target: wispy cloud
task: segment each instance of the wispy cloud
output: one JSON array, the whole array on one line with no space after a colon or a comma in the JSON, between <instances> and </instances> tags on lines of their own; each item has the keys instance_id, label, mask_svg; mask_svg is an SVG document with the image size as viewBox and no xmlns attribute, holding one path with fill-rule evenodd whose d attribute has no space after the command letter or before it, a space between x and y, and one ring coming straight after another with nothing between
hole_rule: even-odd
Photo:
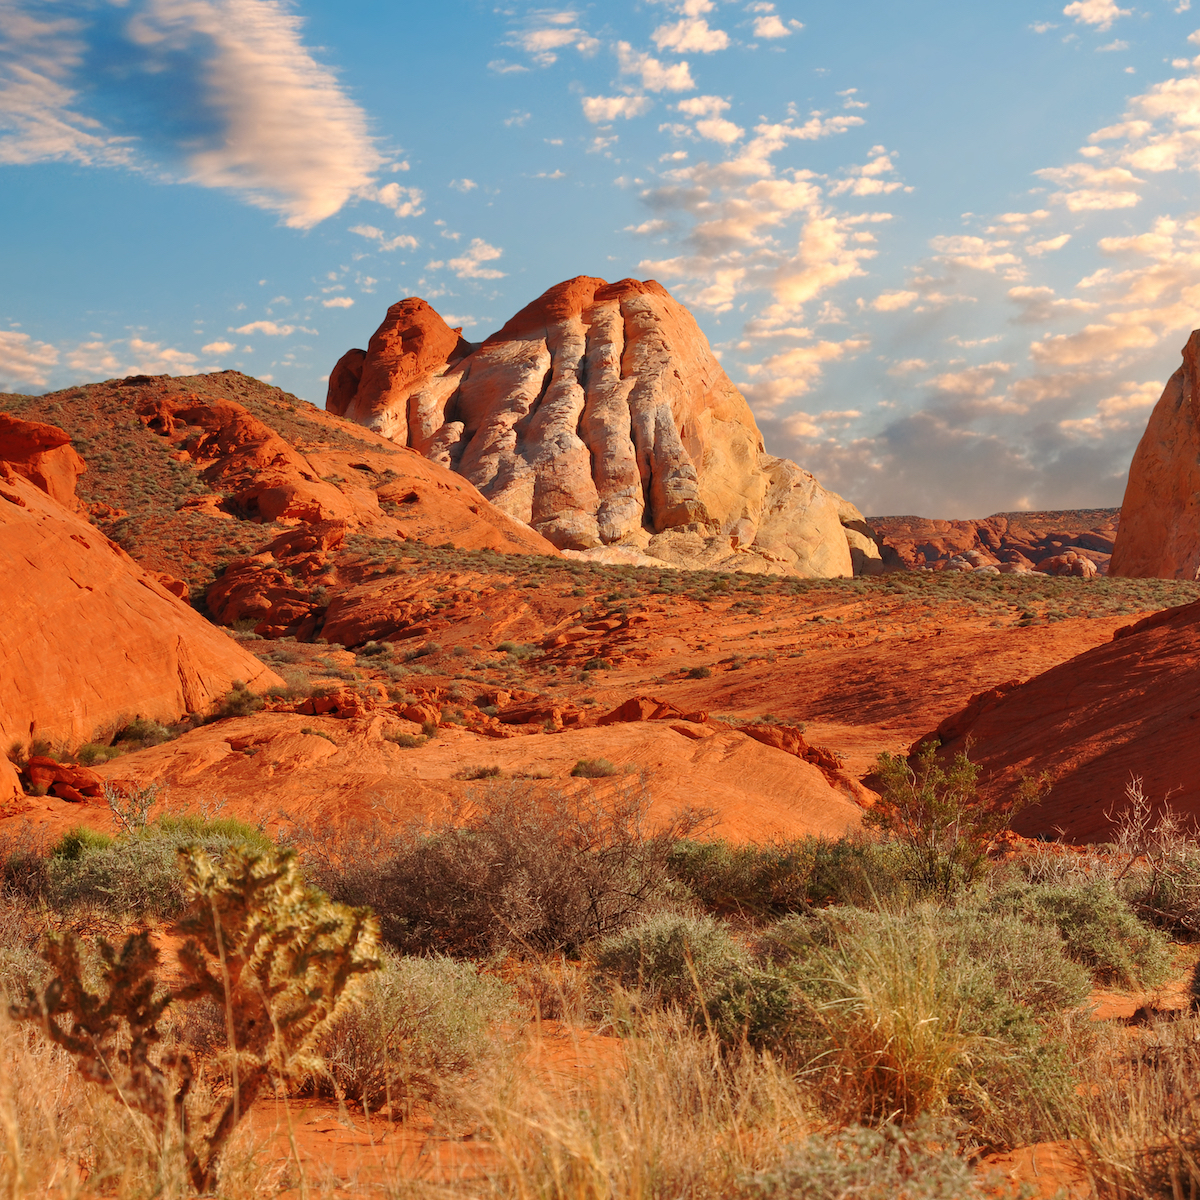
<instances>
[{"instance_id":1,"label":"wispy cloud","mask_svg":"<svg viewBox=\"0 0 1200 1200\"><path fill-rule=\"evenodd\" d=\"M489 280L503 278L506 273L493 268L486 267L482 264L500 259L504 251L479 238L474 238L465 253L461 256L444 261L436 260L427 264L428 269L435 270L446 268L450 270L460 279Z\"/></svg>"},{"instance_id":2,"label":"wispy cloud","mask_svg":"<svg viewBox=\"0 0 1200 1200\"><path fill-rule=\"evenodd\" d=\"M45 7L14 0L0 8L0 129L0 162L21 163L59 159L94 165L134 167L182 182L234 191L251 204L280 214L288 225L305 229L338 212L351 197L367 189L384 161L369 132L365 113L347 97L333 72L318 62L302 41L300 21L281 0L146 0L108 9L65 0L54 19L46 19ZM130 133L117 137L87 105L82 87L85 79L124 110ZM120 72L98 56L101 39L114 39L123 47ZM195 96L195 109L182 116L169 98L183 90Z\"/></svg>"},{"instance_id":3,"label":"wispy cloud","mask_svg":"<svg viewBox=\"0 0 1200 1200\"><path fill-rule=\"evenodd\" d=\"M60 352L52 344L36 341L27 334L15 331L0 331L0 390L11 390L20 385L46 386L48 379L48 370L58 362Z\"/></svg>"}]
</instances>

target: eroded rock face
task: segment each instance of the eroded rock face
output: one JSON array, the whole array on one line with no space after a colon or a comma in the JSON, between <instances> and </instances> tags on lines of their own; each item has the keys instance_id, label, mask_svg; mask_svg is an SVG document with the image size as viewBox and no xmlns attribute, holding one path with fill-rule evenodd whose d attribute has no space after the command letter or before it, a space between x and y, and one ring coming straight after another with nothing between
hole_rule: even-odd
<instances>
[{"instance_id":1,"label":"eroded rock face","mask_svg":"<svg viewBox=\"0 0 1200 1200\"><path fill-rule=\"evenodd\" d=\"M71 511L77 511L79 503L75 493L76 481L86 469L85 462L71 445L71 436L55 426L38 422L22 421L0 411L0 461L6 462L12 471L28 480Z\"/></svg>"},{"instance_id":2,"label":"eroded rock face","mask_svg":"<svg viewBox=\"0 0 1200 1200\"><path fill-rule=\"evenodd\" d=\"M469 345L423 301L411 299L394 304L359 364L359 350L347 353L332 373L327 406L462 474L499 508L527 524L560 549L601 554L616 546L676 565L832 577L877 569L880 553L857 509L820 486L808 471L767 454L748 405L719 365L689 312L655 282L577 277L552 288L479 346Z\"/></svg>"},{"instance_id":3,"label":"eroded rock face","mask_svg":"<svg viewBox=\"0 0 1200 1200\"><path fill-rule=\"evenodd\" d=\"M1200 331L1194 331L1183 350L1183 364L1170 378L1154 410L1132 460L1121 512L1121 526L1112 557L1109 574L1138 578L1200 579L1200 346Z\"/></svg>"},{"instance_id":4,"label":"eroded rock face","mask_svg":"<svg viewBox=\"0 0 1200 1200\"><path fill-rule=\"evenodd\" d=\"M239 679L260 691L283 681L151 577L97 529L54 497L51 487L61 492L61 477L42 489L20 471L25 458L11 464L3 457L42 437L44 426L7 418L0 439L0 578L3 582L4 618L0 623L0 746L39 738L76 747L117 722L139 715L171 723L189 712L204 712ZM13 785L11 771L0 772L0 795ZM69 449L67 436L58 430L60 448Z\"/></svg>"}]
</instances>

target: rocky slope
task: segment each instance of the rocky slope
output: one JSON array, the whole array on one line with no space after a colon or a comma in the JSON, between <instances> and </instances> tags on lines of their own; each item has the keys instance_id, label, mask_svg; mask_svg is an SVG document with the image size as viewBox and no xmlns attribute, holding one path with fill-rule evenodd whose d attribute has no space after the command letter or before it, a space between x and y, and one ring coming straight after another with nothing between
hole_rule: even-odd
<instances>
[{"instance_id":1,"label":"rocky slope","mask_svg":"<svg viewBox=\"0 0 1200 1200\"><path fill-rule=\"evenodd\" d=\"M1113 574L1136 578L1160 577L1190 580L1200 578L1200 360L1200 331L1194 331L1182 351L1182 365L1170 378L1152 414L1132 461L1122 508L1122 523L1110 568Z\"/></svg>"},{"instance_id":2,"label":"rocky slope","mask_svg":"<svg viewBox=\"0 0 1200 1200\"><path fill-rule=\"evenodd\" d=\"M1108 814L1122 807L1125 787L1133 777L1141 778L1146 795L1157 805L1167 802L1193 819L1200 815L1200 601L1162 611L1118 630L1111 639L1022 683L1012 680L973 696L966 706L941 722L936 731L948 753L970 746L971 758L981 765L990 786L1007 795L1022 777L1049 772L1054 785L1047 799L1017 817L1015 828L1026 835L1062 832L1066 841L1105 841L1112 826Z\"/></svg>"},{"instance_id":3,"label":"rocky slope","mask_svg":"<svg viewBox=\"0 0 1200 1200\"><path fill-rule=\"evenodd\" d=\"M283 680L144 571L77 512L72 484L85 466L61 429L0 416L0 578L3 582L4 618L0 623L0 746L43 740L75 747L139 715L158 721L174 722L188 712L204 712L239 679L259 690ZM16 794L15 777L6 758L0 777L0 797Z\"/></svg>"},{"instance_id":4,"label":"rocky slope","mask_svg":"<svg viewBox=\"0 0 1200 1200\"><path fill-rule=\"evenodd\" d=\"M413 297L393 304L365 350L349 350L331 372L326 406L463 475L499 508L532 527L559 548L608 561L660 561L688 567L822 577L867 573L879 567L879 551L860 513L793 463L768 455L747 404L718 363L691 315L655 281L606 281L580 276L553 287L480 345L469 344L424 301Z\"/></svg>"},{"instance_id":5,"label":"rocky slope","mask_svg":"<svg viewBox=\"0 0 1200 1200\"><path fill-rule=\"evenodd\" d=\"M1001 513L978 520L948 520L910 516L869 517L868 522L883 544L884 561L887 566L961 571L991 569L1010 574L1031 570L1047 574L1087 576L1106 573L1119 526L1121 509Z\"/></svg>"}]
</instances>

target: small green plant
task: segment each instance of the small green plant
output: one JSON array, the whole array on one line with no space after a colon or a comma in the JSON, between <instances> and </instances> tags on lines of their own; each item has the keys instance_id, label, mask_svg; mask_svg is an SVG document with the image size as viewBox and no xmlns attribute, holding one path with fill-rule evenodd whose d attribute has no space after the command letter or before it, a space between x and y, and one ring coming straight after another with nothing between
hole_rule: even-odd
<instances>
[{"instance_id":1,"label":"small green plant","mask_svg":"<svg viewBox=\"0 0 1200 1200\"><path fill-rule=\"evenodd\" d=\"M94 742L85 744L78 749L75 756L80 765L91 766L98 762L106 762L120 756L122 749L117 746L112 746Z\"/></svg>"},{"instance_id":2,"label":"small green plant","mask_svg":"<svg viewBox=\"0 0 1200 1200\"><path fill-rule=\"evenodd\" d=\"M424 745L428 741L428 737L402 732L388 732L383 735L386 740L402 748L416 748Z\"/></svg>"},{"instance_id":3,"label":"small green plant","mask_svg":"<svg viewBox=\"0 0 1200 1200\"><path fill-rule=\"evenodd\" d=\"M585 662L581 668L583 672L588 672L598 670L612 670L614 665L607 660L599 657L593 657Z\"/></svg>"},{"instance_id":4,"label":"small green plant","mask_svg":"<svg viewBox=\"0 0 1200 1200\"><path fill-rule=\"evenodd\" d=\"M300 731L302 735L320 737L336 745L334 738L325 731L316 729L312 727L302 727Z\"/></svg>"},{"instance_id":5,"label":"small green plant","mask_svg":"<svg viewBox=\"0 0 1200 1200\"><path fill-rule=\"evenodd\" d=\"M917 889L932 895L948 895L961 885L977 880L985 866L988 847L997 834L1007 828L1014 814L1037 797L1045 784L1028 782L1010 799L989 799L979 796L977 785L979 768L961 751L946 770L937 759L937 744L930 740L910 759L887 753L879 755L877 771L881 786L879 800L864 814L863 825L880 831L897 841L907 855L909 875Z\"/></svg>"},{"instance_id":6,"label":"small green plant","mask_svg":"<svg viewBox=\"0 0 1200 1200\"><path fill-rule=\"evenodd\" d=\"M232 688L214 710L213 719L219 719L248 716L260 710L264 703L263 699L249 690L245 681L234 681Z\"/></svg>"},{"instance_id":7,"label":"small green plant","mask_svg":"<svg viewBox=\"0 0 1200 1200\"><path fill-rule=\"evenodd\" d=\"M174 738L175 734L169 729L157 722L139 716L116 733L113 739L114 746L122 743L139 748L146 748L162 744Z\"/></svg>"},{"instance_id":8,"label":"small green plant","mask_svg":"<svg viewBox=\"0 0 1200 1200\"><path fill-rule=\"evenodd\" d=\"M83 826L78 826L63 834L50 850L50 857L70 861L78 861L90 852L107 849L113 844L113 838L107 835Z\"/></svg>"},{"instance_id":9,"label":"small green plant","mask_svg":"<svg viewBox=\"0 0 1200 1200\"><path fill-rule=\"evenodd\" d=\"M712 673L711 668L707 666L698 666L692 668L686 672L686 677L690 679L706 679L711 677Z\"/></svg>"},{"instance_id":10,"label":"small green plant","mask_svg":"<svg viewBox=\"0 0 1200 1200\"><path fill-rule=\"evenodd\" d=\"M433 719L428 719L422 723L421 729L423 736L427 739L433 738L437 736L439 728L438 722Z\"/></svg>"},{"instance_id":11,"label":"small green plant","mask_svg":"<svg viewBox=\"0 0 1200 1200\"><path fill-rule=\"evenodd\" d=\"M618 775L618 768L608 760L603 758L578 760L570 773L571 777L594 779Z\"/></svg>"},{"instance_id":12,"label":"small green plant","mask_svg":"<svg viewBox=\"0 0 1200 1200\"><path fill-rule=\"evenodd\" d=\"M163 787L156 783L121 787L107 781L104 784L104 796L109 808L120 827L128 833L135 833L145 828L148 822L150 809L159 800Z\"/></svg>"}]
</instances>

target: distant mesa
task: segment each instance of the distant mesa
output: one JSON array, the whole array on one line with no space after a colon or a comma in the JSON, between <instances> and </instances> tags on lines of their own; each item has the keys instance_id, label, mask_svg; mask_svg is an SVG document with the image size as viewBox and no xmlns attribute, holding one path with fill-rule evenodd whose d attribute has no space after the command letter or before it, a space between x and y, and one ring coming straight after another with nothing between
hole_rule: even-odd
<instances>
[{"instance_id":1,"label":"distant mesa","mask_svg":"<svg viewBox=\"0 0 1200 1200\"><path fill-rule=\"evenodd\" d=\"M1200 352L1200 331L1193 331L1183 349L1181 366L1171 377L1154 409L1132 460L1123 504L1121 529L1114 548L1110 574L1134 578L1164 578L1194 580L1200 578Z\"/></svg>"},{"instance_id":2,"label":"distant mesa","mask_svg":"<svg viewBox=\"0 0 1200 1200\"><path fill-rule=\"evenodd\" d=\"M423 300L411 297L393 304L366 349L349 350L331 371L326 407L462 475L498 508L528 525L566 554L605 562L747 571L808 577L831 577L880 572L883 566L879 547L861 513L799 466L768 454L748 405L717 361L691 314L655 281L624 280L615 283L582 275L554 286L481 344L470 344Z\"/></svg>"}]
</instances>

